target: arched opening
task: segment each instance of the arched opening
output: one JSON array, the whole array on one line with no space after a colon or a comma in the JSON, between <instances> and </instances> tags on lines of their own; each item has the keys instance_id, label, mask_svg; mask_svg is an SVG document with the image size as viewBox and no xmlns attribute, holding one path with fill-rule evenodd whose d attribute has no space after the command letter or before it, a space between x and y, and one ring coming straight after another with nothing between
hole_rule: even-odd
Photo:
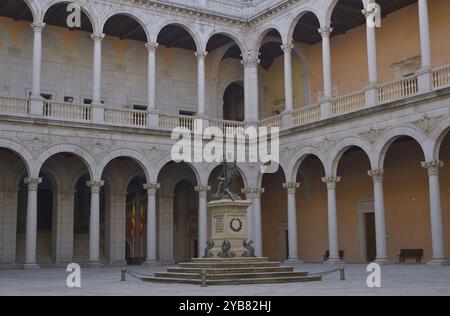
<instances>
[{"instance_id":1,"label":"arched opening","mask_svg":"<svg viewBox=\"0 0 450 316\"><path fill-rule=\"evenodd\" d=\"M224 34L214 34L208 41L206 48L208 55L208 59L211 65L210 76L219 80L221 83L218 88L223 90L223 100L215 100L212 102L217 104L217 118L221 117L225 120L244 121L244 99L243 76L243 69L240 62L241 58L241 50L238 44L230 37ZM222 86L222 82L229 85L227 86Z\"/></svg>"},{"instance_id":2,"label":"arched opening","mask_svg":"<svg viewBox=\"0 0 450 316\"><path fill-rule=\"evenodd\" d=\"M303 72L304 76L303 80L307 82L303 87L303 94L307 96L308 102L315 104L323 98L323 87L322 64L320 59L322 55L321 48L321 37L318 31L320 28L320 23L315 13L309 12L303 12L295 19L294 24L291 28L292 39L295 46L303 47L308 50L308 55L310 58L310 69L308 69ZM298 91L302 91L298 87L294 80L294 104L296 107L298 103L302 104L300 96ZM293 67L295 67L296 58L293 58ZM293 77L295 80L295 68L293 68Z\"/></svg>"},{"instance_id":3,"label":"arched opening","mask_svg":"<svg viewBox=\"0 0 450 316\"><path fill-rule=\"evenodd\" d=\"M307 155L300 163L296 176L296 180L300 185L296 193L297 216L299 259L310 262L320 262L324 261L324 255L328 247L328 229L327 194L326 187L321 178L325 176L324 166L320 159L314 155Z\"/></svg>"},{"instance_id":4,"label":"arched opening","mask_svg":"<svg viewBox=\"0 0 450 316\"><path fill-rule=\"evenodd\" d=\"M440 171L440 177L441 199L443 216L444 238L445 252L447 256L450 254L450 133L448 130L441 143L439 155L439 158L444 164Z\"/></svg>"},{"instance_id":5,"label":"arched opening","mask_svg":"<svg viewBox=\"0 0 450 316\"><path fill-rule=\"evenodd\" d=\"M158 46L157 53L161 58L161 62L156 64L157 72L162 75L162 80L157 80L157 91L169 91L171 92L162 96L157 93L158 107L162 108L169 113L174 114L192 116L196 115L198 111L197 64L197 59L195 55L197 48L196 42L190 32L183 26L176 24L170 24L163 27L160 31L157 37Z\"/></svg>"},{"instance_id":6,"label":"arched opening","mask_svg":"<svg viewBox=\"0 0 450 316\"><path fill-rule=\"evenodd\" d=\"M263 256L267 257L271 260L283 261L288 258L288 237L287 214L287 194L283 186L286 180L283 170L280 167L279 170L275 173L263 175L261 187L265 190L261 197L261 214L262 222Z\"/></svg>"},{"instance_id":7,"label":"arched opening","mask_svg":"<svg viewBox=\"0 0 450 316\"><path fill-rule=\"evenodd\" d=\"M103 188L104 192L104 222L101 226L101 235L104 241L103 246L105 259L110 265L139 264L143 263L147 255L146 249L147 219L147 193L144 188L144 184L148 183L147 177L144 169L139 162L133 158L122 156L109 161L102 173L102 178L106 182Z\"/></svg>"},{"instance_id":8,"label":"arched opening","mask_svg":"<svg viewBox=\"0 0 450 316\"><path fill-rule=\"evenodd\" d=\"M108 18L103 27L103 31L106 36L102 43L102 97L107 104L113 107L130 109L139 111L143 111L147 110L148 104L148 53L145 45L148 41L146 32L139 20L131 15L123 14L117 14Z\"/></svg>"},{"instance_id":9,"label":"arched opening","mask_svg":"<svg viewBox=\"0 0 450 316\"><path fill-rule=\"evenodd\" d=\"M199 204L198 193L194 190L198 184L196 175L190 165L183 163L168 162L159 172L158 181L161 187L157 195L158 222L159 230L159 257L162 263L176 263L190 260L198 255L198 210Z\"/></svg>"},{"instance_id":10,"label":"arched opening","mask_svg":"<svg viewBox=\"0 0 450 316\"><path fill-rule=\"evenodd\" d=\"M339 160L337 170L337 174L341 179L336 188L338 228L339 236L339 247L343 252L344 256L343 260L347 262L371 262L375 260L376 255L375 214L373 188L373 180L368 176L368 172L371 168L369 160L366 153L360 147L352 146L343 153Z\"/></svg>"},{"instance_id":11,"label":"arched opening","mask_svg":"<svg viewBox=\"0 0 450 316\"><path fill-rule=\"evenodd\" d=\"M2 58L0 77L0 94L4 95L22 97L27 97L31 89L31 83L29 79L32 77L32 53L31 40L32 31L29 24L33 21L33 15L27 3L23 0L7 0L2 1L0 13L0 38L2 39L0 43L0 51ZM22 84L10 84L12 78ZM18 33L27 39L22 39L14 35ZM14 53L12 54L7 51L12 49Z\"/></svg>"},{"instance_id":12,"label":"arched opening","mask_svg":"<svg viewBox=\"0 0 450 316\"><path fill-rule=\"evenodd\" d=\"M127 189L126 208L126 256L127 264L141 264L145 261L146 255L146 234L147 202L148 195L143 185L146 183L145 178L137 177L130 181Z\"/></svg>"},{"instance_id":13,"label":"arched opening","mask_svg":"<svg viewBox=\"0 0 450 316\"><path fill-rule=\"evenodd\" d=\"M388 255L392 260L397 260L400 253L401 249L424 249L424 254L423 261L427 261L432 257L431 242L431 230L429 204L428 183L428 178L427 171L421 167L420 163L424 161L424 155L420 145L411 137L403 136L405 137L398 137L388 148L384 161L384 182L386 226Z\"/></svg>"},{"instance_id":14,"label":"arched opening","mask_svg":"<svg viewBox=\"0 0 450 316\"><path fill-rule=\"evenodd\" d=\"M70 13L66 11L70 1L57 3L52 6L45 12L44 21L46 25L43 30L42 37L42 62L41 85L41 96L45 99L60 102L74 103L81 104L91 97L92 91L92 87L84 86L84 82L92 82L92 58L87 57L92 56L92 49L93 45L92 40L88 37L93 33L93 28L89 17L83 9L81 11L80 27L68 27L67 19ZM32 31L31 28L28 34L30 44L32 42ZM49 109L46 115L57 115ZM89 38L90 42L84 42ZM73 75L75 72L77 76Z\"/></svg>"},{"instance_id":15,"label":"arched opening","mask_svg":"<svg viewBox=\"0 0 450 316\"><path fill-rule=\"evenodd\" d=\"M226 88L224 93L223 100L223 119L233 121L244 121L244 91L243 82L233 82Z\"/></svg>"},{"instance_id":16,"label":"arched opening","mask_svg":"<svg viewBox=\"0 0 450 316\"><path fill-rule=\"evenodd\" d=\"M42 177L42 183L38 185L37 224L37 262L42 266L47 266L52 263L58 265L62 265L73 261L74 258L81 259L83 257L74 252L76 241L80 234L75 233L75 223L85 222L89 223L89 208L84 207L78 203L77 198L87 191L83 186L87 186L86 180L83 184L80 179L80 175L86 175L85 178L89 178L89 170L83 159L76 155L71 153L64 152L55 154L48 158L43 164L40 171L40 177ZM24 195L27 191L27 187L25 184L21 187ZM83 240L87 243L88 237ZM79 210L82 206L84 210Z\"/></svg>"},{"instance_id":17,"label":"arched opening","mask_svg":"<svg viewBox=\"0 0 450 316\"><path fill-rule=\"evenodd\" d=\"M73 261L85 265L89 260L89 240L90 218L91 196L90 189L87 184L90 179L89 175L85 174L79 178L75 186L74 209L74 223L73 228L74 232L73 241Z\"/></svg>"},{"instance_id":18,"label":"arched opening","mask_svg":"<svg viewBox=\"0 0 450 316\"><path fill-rule=\"evenodd\" d=\"M26 211L27 197L27 191L22 192L22 186L20 182L27 176L27 169L25 164L21 157L16 153L6 148L0 148L0 205L3 205L0 209L0 225L2 232L0 235L0 265L12 266L17 262L16 257L16 249L19 248L17 244L18 242L17 235L24 236L25 232ZM22 244L22 238L19 238Z\"/></svg>"}]
</instances>

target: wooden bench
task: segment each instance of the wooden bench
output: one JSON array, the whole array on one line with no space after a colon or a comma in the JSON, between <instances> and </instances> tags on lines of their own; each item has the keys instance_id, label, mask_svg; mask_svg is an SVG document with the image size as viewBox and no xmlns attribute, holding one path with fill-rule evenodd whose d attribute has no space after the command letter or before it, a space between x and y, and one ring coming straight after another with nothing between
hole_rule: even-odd
<instances>
[{"instance_id":1,"label":"wooden bench","mask_svg":"<svg viewBox=\"0 0 450 316\"><path fill-rule=\"evenodd\" d=\"M423 253L424 253L423 249L401 249L400 252L399 257L399 261L400 263L405 262L406 259L409 258L415 258L416 262L419 263L422 261Z\"/></svg>"},{"instance_id":2,"label":"wooden bench","mask_svg":"<svg viewBox=\"0 0 450 316\"><path fill-rule=\"evenodd\" d=\"M326 250L324 257L324 261L327 261L329 258L329 250ZM343 250L339 250L339 256L342 261L344 258L344 252Z\"/></svg>"}]
</instances>

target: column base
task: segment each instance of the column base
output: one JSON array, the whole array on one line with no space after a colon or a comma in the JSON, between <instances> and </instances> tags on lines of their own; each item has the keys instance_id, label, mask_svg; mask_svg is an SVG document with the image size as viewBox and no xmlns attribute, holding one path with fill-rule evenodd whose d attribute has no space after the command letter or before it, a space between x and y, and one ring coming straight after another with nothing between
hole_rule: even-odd
<instances>
[{"instance_id":1,"label":"column base","mask_svg":"<svg viewBox=\"0 0 450 316\"><path fill-rule=\"evenodd\" d=\"M23 266L22 266L24 270L29 270L40 269L40 266L35 262L31 262L29 263L24 263Z\"/></svg>"},{"instance_id":2,"label":"column base","mask_svg":"<svg viewBox=\"0 0 450 316\"><path fill-rule=\"evenodd\" d=\"M439 266L445 265L449 265L449 260L448 262L447 258L433 258L428 262L427 263L428 265Z\"/></svg>"},{"instance_id":3,"label":"column base","mask_svg":"<svg viewBox=\"0 0 450 316\"><path fill-rule=\"evenodd\" d=\"M324 264L338 265L344 263L340 258L330 258L326 261L324 261Z\"/></svg>"},{"instance_id":4,"label":"column base","mask_svg":"<svg viewBox=\"0 0 450 316\"><path fill-rule=\"evenodd\" d=\"M104 265L104 263L100 261L89 261L87 265L88 268L90 268L103 267Z\"/></svg>"},{"instance_id":5,"label":"column base","mask_svg":"<svg viewBox=\"0 0 450 316\"><path fill-rule=\"evenodd\" d=\"M286 264L300 264L304 262L302 261L298 258L289 258L283 262Z\"/></svg>"},{"instance_id":6,"label":"column base","mask_svg":"<svg viewBox=\"0 0 450 316\"><path fill-rule=\"evenodd\" d=\"M160 262L156 260L146 260L142 265L142 266L149 267L159 267L161 266L161 262Z\"/></svg>"},{"instance_id":7,"label":"column base","mask_svg":"<svg viewBox=\"0 0 450 316\"><path fill-rule=\"evenodd\" d=\"M388 258L377 258L374 260L374 264L375 263L382 265L392 264L395 262Z\"/></svg>"}]
</instances>

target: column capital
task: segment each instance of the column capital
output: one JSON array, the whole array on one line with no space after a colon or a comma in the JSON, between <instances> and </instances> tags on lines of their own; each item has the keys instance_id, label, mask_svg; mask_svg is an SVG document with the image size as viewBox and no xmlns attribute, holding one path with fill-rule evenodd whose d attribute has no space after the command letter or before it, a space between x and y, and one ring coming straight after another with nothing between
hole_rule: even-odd
<instances>
[{"instance_id":1,"label":"column capital","mask_svg":"<svg viewBox=\"0 0 450 316\"><path fill-rule=\"evenodd\" d=\"M284 183L282 184L284 189L285 188L288 192L288 194L294 194L296 190L300 187L300 183L290 182L287 183Z\"/></svg>"},{"instance_id":2,"label":"column capital","mask_svg":"<svg viewBox=\"0 0 450 316\"><path fill-rule=\"evenodd\" d=\"M157 190L160 188L160 184L158 183L146 183L148 184L144 184L143 187L148 193L148 195L155 195Z\"/></svg>"},{"instance_id":3,"label":"column capital","mask_svg":"<svg viewBox=\"0 0 450 316\"><path fill-rule=\"evenodd\" d=\"M92 32L91 37L95 42L100 42L104 39L105 35L104 33L93 33Z\"/></svg>"},{"instance_id":4,"label":"column capital","mask_svg":"<svg viewBox=\"0 0 450 316\"><path fill-rule=\"evenodd\" d=\"M265 192L265 188L244 188L240 190L242 191L241 192L245 194L247 198L253 199L260 198L260 195L264 193Z\"/></svg>"},{"instance_id":5,"label":"column capital","mask_svg":"<svg viewBox=\"0 0 450 316\"><path fill-rule=\"evenodd\" d=\"M145 45L146 49L150 52L155 52L159 45L159 43L155 42L147 42Z\"/></svg>"},{"instance_id":6,"label":"column capital","mask_svg":"<svg viewBox=\"0 0 450 316\"><path fill-rule=\"evenodd\" d=\"M327 189L335 189L338 182L339 183L341 181L341 177L323 177L322 180L327 186Z\"/></svg>"},{"instance_id":7,"label":"column capital","mask_svg":"<svg viewBox=\"0 0 450 316\"><path fill-rule=\"evenodd\" d=\"M91 193L99 193L102 186L104 185L104 181L100 181L92 180L86 182L87 186L91 188Z\"/></svg>"},{"instance_id":8,"label":"column capital","mask_svg":"<svg viewBox=\"0 0 450 316\"><path fill-rule=\"evenodd\" d=\"M319 34L323 37L321 38L328 38L332 32L333 30L333 28L329 26L324 26L326 27L322 27L318 29Z\"/></svg>"},{"instance_id":9,"label":"column capital","mask_svg":"<svg viewBox=\"0 0 450 316\"><path fill-rule=\"evenodd\" d=\"M35 22L37 23L32 23L31 26L33 28L34 32L38 32L38 33L42 32L43 28L47 25L45 23L41 22Z\"/></svg>"},{"instance_id":10,"label":"column capital","mask_svg":"<svg viewBox=\"0 0 450 316\"><path fill-rule=\"evenodd\" d=\"M203 51L198 51L193 54L198 58L196 59L202 59L206 58L206 57L208 53L209 52Z\"/></svg>"},{"instance_id":11,"label":"column capital","mask_svg":"<svg viewBox=\"0 0 450 316\"><path fill-rule=\"evenodd\" d=\"M38 187L38 185L42 182L42 178L33 178L29 177L24 179L24 183L28 185L28 191L37 191Z\"/></svg>"},{"instance_id":12,"label":"column capital","mask_svg":"<svg viewBox=\"0 0 450 316\"><path fill-rule=\"evenodd\" d=\"M383 181L384 170L382 169L373 169L368 171L368 175L372 178L375 183L378 183Z\"/></svg>"},{"instance_id":13,"label":"column capital","mask_svg":"<svg viewBox=\"0 0 450 316\"><path fill-rule=\"evenodd\" d=\"M201 186L197 186L196 185L195 190L199 193L200 197L206 197L208 192L209 191L211 190L211 186L207 185L199 185Z\"/></svg>"},{"instance_id":14,"label":"column capital","mask_svg":"<svg viewBox=\"0 0 450 316\"><path fill-rule=\"evenodd\" d=\"M430 176L435 175L439 175L439 169L443 167L444 165L445 164L441 161L437 160L433 160L429 161L421 162L421 163L422 168L428 169L428 175Z\"/></svg>"},{"instance_id":15,"label":"column capital","mask_svg":"<svg viewBox=\"0 0 450 316\"><path fill-rule=\"evenodd\" d=\"M260 53L254 50L248 50L248 51L244 53L240 56L242 56L241 64L245 66L243 67L250 66L257 66L260 62L260 61L259 57Z\"/></svg>"},{"instance_id":16,"label":"column capital","mask_svg":"<svg viewBox=\"0 0 450 316\"><path fill-rule=\"evenodd\" d=\"M284 44L280 46L284 53L286 54L290 54L293 48L294 48L294 44L291 42Z\"/></svg>"}]
</instances>

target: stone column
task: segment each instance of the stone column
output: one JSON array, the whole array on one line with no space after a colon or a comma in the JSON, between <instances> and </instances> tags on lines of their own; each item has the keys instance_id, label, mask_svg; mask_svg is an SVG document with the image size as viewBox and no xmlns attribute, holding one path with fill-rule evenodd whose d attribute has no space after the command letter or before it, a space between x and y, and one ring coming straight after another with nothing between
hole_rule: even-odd
<instances>
[{"instance_id":1,"label":"stone column","mask_svg":"<svg viewBox=\"0 0 450 316\"><path fill-rule=\"evenodd\" d=\"M89 266L95 267L97 266L101 266L102 264L100 260L100 192L101 188L104 184L104 181L88 181L87 184L91 190L91 200L90 219L89 242Z\"/></svg>"},{"instance_id":2,"label":"stone column","mask_svg":"<svg viewBox=\"0 0 450 316\"><path fill-rule=\"evenodd\" d=\"M375 219L376 241L376 258L375 262L380 263L385 263L389 262L387 254L387 244L386 233L385 214L384 201L383 178L384 170L380 169L376 169L368 171L368 175L372 177L374 188L374 197Z\"/></svg>"},{"instance_id":3,"label":"stone column","mask_svg":"<svg viewBox=\"0 0 450 316\"><path fill-rule=\"evenodd\" d=\"M430 32L429 26L428 5L427 0L418 0L419 22L420 38L422 69L418 72L419 88L419 92L424 92L431 91L432 87L432 59L431 55Z\"/></svg>"},{"instance_id":4,"label":"stone column","mask_svg":"<svg viewBox=\"0 0 450 316\"><path fill-rule=\"evenodd\" d=\"M24 181L28 186L27 215L26 220L26 244L25 255L24 268L27 269L39 268L36 257L37 226L37 197L38 185L42 182L42 178L27 178Z\"/></svg>"},{"instance_id":5,"label":"stone column","mask_svg":"<svg viewBox=\"0 0 450 316\"><path fill-rule=\"evenodd\" d=\"M258 66L260 62L258 58L258 53L254 51L253 52L249 50L246 54L243 54L243 59L241 62L244 67L244 84L245 122L253 123L259 120L259 95L258 70Z\"/></svg>"},{"instance_id":6,"label":"stone column","mask_svg":"<svg viewBox=\"0 0 450 316\"><path fill-rule=\"evenodd\" d=\"M102 88L101 83L102 61L102 41L106 34L92 34L91 36L94 41L93 71L93 81L92 116L92 121L95 123L102 123L104 120L104 109L101 103L101 90Z\"/></svg>"},{"instance_id":7,"label":"stone column","mask_svg":"<svg viewBox=\"0 0 450 316\"><path fill-rule=\"evenodd\" d=\"M146 189L148 194L147 209L147 256L144 265L149 266L153 265L158 264L157 257L157 229L156 220L157 222L156 213L156 191L160 188L160 184L156 183L150 183L144 185L144 189Z\"/></svg>"},{"instance_id":8,"label":"stone column","mask_svg":"<svg viewBox=\"0 0 450 316\"><path fill-rule=\"evenodd\" d=\"M323 95L324 99L321 104L321 118L328 118L331 114L331 104L330 100L332 97L332 91L331 68L331 62L330 39L330 35L333 30L331 27L327 26L328 27L323 27L318 30L322 38L322 42L323 76Z\"/></svg>"},{"instance_id":9,"label":"stone column","mask_svg":"<svg viewBox=\"0 0 450 316\"><path fill-rule=\"evenodd\" d=\"M421 163L422 167L428 170L429 182L430 215L431 223L432 245L432 258L429 264L444 264L448 262L445 254L442 212L439 177L439 169L444 165L442 161L433 160L435 161L427 161Z\"/></svg>"},{"instance_id":10,"label":"stone column","mask_svg":"<svg viewBox=\"0 0 450 316\"><path fill-rule=\"evenodd\" d=\"M246 188L241 191L246 194L246 199L252 202L250 206L247 211L248 233L248 240L253 241L255 250L255 255L258 257L262 257L263 253L262 225L261 206L261 194L263 194L265 190L264 188Z\"/></svg>"},{"instance_id":11,"label":"stone column","mask_svg":"<svg viewBox=\"0 0 450 316\"><path fill-rule=\"evenodd\" d=\"M376 33L376 27L366 22L366 35L367 45L368 67L368 71L369 81L367 86L365 90L365 98L367 106L375 106L378 102L377 85L378 81L377 62L377 56ZM363 13L367 20L370 16L371 13L364 8Z\"/></svg>"},{"instance_id":12,"label":"stone column","mask_svg":"<svg viewBox=\"0 0 450 316\"><path fill-rule=\"evenodd\" d=\"M329 249L330 254L327 263L337 263L341 262L339 254L338 228L337 218L336 195L336 185L342 179L339 177L325 177L321 180L327 185L328 207L328 227Z\"/></svg>"},{"instance_id":13,"label":"stone column","mask_svg":"<svg viewBox=\"0 0 450 316\"><path fill-rule=\"evenodd\" d=\"M206 248L206 244L208 239L208 230L207 219L208 221L207 212L207 193L212 187L205 185L207 186L198 186L194 188L199 194L199 214L198 218L199 222L198 227L198 256L199 258L203 257L205 248Z\"/></svg>"},{"instance_id":14,"label":"stone column","mask_svg":"<svg viewBox=\"0 0 450 316\"><path fill-rule=\"evenodd\" d=\"M205 116L205 111L206 89L205 66L205 59L207 55L207 51L199 51L195 53L196 58L197 56L198 64L198 116L203 117Z\"/></svg>"},{"instance_id":15,"label":"stone column","mask_svg":"<svg viewBox=\"0 0 450 316\"><path fill-rule=\"evenodd\" d=\"M43 99L41 96L41 79L42 57L42 31L46 24L38 22L31 25L34 31L33 48L33 57L32 88L30 100L30 114L34 115L43 116Z\"/></svg>"},{"instance_id":16,"label":"stone column","mask_svg":"<svg viewBox=\"0 0 450 316\"><path fill-rule=\"evenodd\" d=\"M297 220L296 199L295 194L300 185L299 183L284 183L283 186L287 191L288 220L288 236L289 252L289 256L287 261L292 262L299 262L298 251L298 235Z\"/></svg>"},{"instance_id":17,"label":"stone column","mask_svg":"<svg viewBox=\"0 0 450 316\"><path fill-rule=\"evenodd\" d=\"M145 46L148 51L148 110L150 111L156 109L156 50L159 44L154 42L148 42Z\"/></svg>"},{"instance_id":18,"label":"stone column","mask_svg":"<svg viewBox=\"0 0 450 316\"><path fill-rule=\"evenodd\" d=\"M292 64L292 58L291 54L294 46L291 41L290 43L281 46L284 53L284 72L285 94L285 112L289 112L293 111L293 99Z\"/></svg>"},{"instance_id":19,"label":"stone column","mask_svg":"<svg viewBox=\"0 0 450 316\"><path fill-rule=\"evenodd\" d=\"M55 249L54 257L56 266L64 266L71 262L73 258L74 224L74 204L75 190L72 188L59 188L56 192L56 204L53 208L54 215L55 213L54 219L56 219L56 228L53 232L54 238Z\"/></svg>"}]
</instances>

